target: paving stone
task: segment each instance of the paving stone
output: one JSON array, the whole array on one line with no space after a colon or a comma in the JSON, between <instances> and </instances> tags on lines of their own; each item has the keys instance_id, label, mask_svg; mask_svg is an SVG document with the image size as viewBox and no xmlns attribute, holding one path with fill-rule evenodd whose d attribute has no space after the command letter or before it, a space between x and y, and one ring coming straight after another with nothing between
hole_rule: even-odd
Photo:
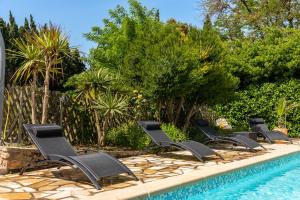
<instances>
[{"instance_id":1,"label":"paving stone","mask_svg":"<svg viewBox=\"0 0 300 200\"><path fill-rule=\"evenodd\" d=\"M0 193L2 193L11 192L12 190L13 189L2 187L0 187Z\"/></svg>"},{"instance_id":2,"label":"paving stone","mask_svg":"<svg viewBox=\"0 0 300 200\"><path fill-rule=\"evenodd\" d=\"M56 189L59 191L69 191L81 189L81 188L75 185L71 184L72 185L65 185L58 188Z\"/></svg>"},{"instance_id":3,"label":"paving stone","mask_svg":"<svg viewBox=\"0 0 300 200\"><path fill-rule=\"evenodd\" d=\"M71 196L71 191L63 191L59 192L55 194L48 196L47 195L47 199L59 199L66 198Z\"/></svg>"},{"instance_id":4,"label":"paving stone","mask_svg":"<svg viewBox=\"0 0 300 200\"><path fill-rule=\"evenodd\" d=\"M13 189L19 188L22 186L18 183L14 182L2 181L4 182L0 182L0 186L2 186Z\"/></svg>"},{"instance_id":5,"label":"paving stone","mask_svg":"<svg viewBox=\"0 0 300 200\"><path fill-rule=\"evenodd\" d=\"M31 185L41 181L41 179L31 178L27 178L23 180L18 180L18 184L19 183L25 186Z\"/></svg>"},{"instance_id":6,"label":"paving stone","mask_svg":"<svg viewBox=\"0 0 300 200\"><path fill-rule=\"evenodd\" d=\"M37 188L38 191L47 191L56 190L57 187L58 189L58 186L47 185Z\"/></svg>"},{"instance_id":7,"label":"paving stone","mask_svg":"<svg viewBox=\"0 0 300 200\"><path fill-rule=\"evenodd\" d=\"M12 193L0 193L0 199L18 200L25 200L33 198L31 197L33 196L29 193L20 192L18 193L10 192Z\"/></svg>"},{"instance_id":8,"label":"paving stone","mask_svg":"<svg viewBox=\"0 0 300 200\"><path fill-rule=\"evenodd\" d=\"M39 199L44 198L52 194L44 193L32 193L32 194L35 199Z\"/></svg>"}]
</instances>

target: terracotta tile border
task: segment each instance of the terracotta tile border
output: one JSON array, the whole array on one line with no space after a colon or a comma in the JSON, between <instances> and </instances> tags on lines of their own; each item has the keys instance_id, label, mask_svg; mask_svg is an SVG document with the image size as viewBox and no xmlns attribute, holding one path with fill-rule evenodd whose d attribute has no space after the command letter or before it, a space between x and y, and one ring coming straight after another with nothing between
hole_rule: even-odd
<instances>
[{"instance_id":1,"label":"terracotta tile border","mask_svg":"<svg viewBox=\"0 0 300 200\"><path fill-rule=\"evenodd\" d=\"M103 192L96 194L92 197L89 198L89 200L104 200L111 199L109 200L132 199L142 199L148 196L148 194L154 194L159 192L166 191L172 188L175 188L181 185L189 184L201 180L201 179L231 171L261 162L269 160L296 152L300 152L300 145L287 145L284 149L280 149L274 150L265 154L225 164L212 166L204 170L201 170L185 174L151 182L145 183L139 183L138 185L122 189L118 189L111 191Z\"/></svg>"}]
</instances>

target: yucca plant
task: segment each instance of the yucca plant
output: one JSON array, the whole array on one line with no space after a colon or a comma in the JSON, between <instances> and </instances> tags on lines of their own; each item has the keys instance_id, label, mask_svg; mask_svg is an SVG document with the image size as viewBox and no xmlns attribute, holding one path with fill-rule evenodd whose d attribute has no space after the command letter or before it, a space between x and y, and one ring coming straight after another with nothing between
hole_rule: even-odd
<instances>
[{"instance_id":1,"label":"yucca plant","mask_svg":"<svg viewBox=\"0 0 300 200\"><path fill-rule=\"evenodd\" d=\"M126 96L122 96L117 94L118 93L114 94L113 93L109 91L107 92L102 94L98 96L96 100L94 101L94 105L93 107L98 111L99 115L103 118L102 123L102 125L100 133L98 136L98 143L101 147L105 145L106 132L109 126L110 122L114 120L118 121L119 119L125 115L128 109L128 99Z\"/></svg>"},{"instance_id":2,"label":"yucca plant","mask_svg":"<svg viewBox=\"0 0 300 200\"><path fill-rule=\"evenodd\" d=\"M111 74L106 68L101 68L97 69L89 70L73 76L69 79L65 85L67 87L75 87L75 97L86 110L90 109L94 113L95 121L95 125L97 132L99 144L101 143L100 138L102 134L102 127L99 112L97 106L93 106L97 100L99 95L106 92L112 85L115 80L116 80L116 76Z\"/></svg>"},{"instance_id":3,"label":"yucca plant","mask_svg":"<svg viewBox=\"0 0 300 200\"><path fill-rule=\"evenodd\" d=\"M300 105L299 103L290 103L285 99L287 98L283 97L279 99L276 109L278 121L278 128L286 128L286 120L288 112L292 109L299 107Z\"/></svg>"},{"instance_id":4,"label":"yucca plant","mask_svg":"<svg viewBox=\"0 0 300 200\"><path fill-rule=\"evenodd\" d=\"M15 47L15 50L8 50L10 55L13 57L17 57L23 59L23 61L20 66L14 74L13 77L14 81L23 80L26 82L31 79L31 104L32 102L31 109L31 119L33 124L37 123L36 118L36 91L38 78L39 74L45 75L44 74L45 70L45 66L42 57L41 50L34 45L28 42L29 41L31 40L31 35L25 33L24 38L26 39L16 39L13 43Z\"/></svg>"},{"instance_id":5,"label":"yucca plant","mask_svg":"<svg viewBox=\"0 0 300 200\"><path fill-rule=\"evenodd\" d=\"M51 72L53 69L61 63L64 56L69 56L69 45L67 37L63 34L59 27L51 26L48 28L43 28L37 33L32 33L33 35L31 38L30 43L39 49L40 49L43 61L44 61L45 67L44 90L43 102L42 109L42 121L41 119L42 124L47 123L48 117L48 111L49 91L49 87Z\"/></svg>"}]
</instances>

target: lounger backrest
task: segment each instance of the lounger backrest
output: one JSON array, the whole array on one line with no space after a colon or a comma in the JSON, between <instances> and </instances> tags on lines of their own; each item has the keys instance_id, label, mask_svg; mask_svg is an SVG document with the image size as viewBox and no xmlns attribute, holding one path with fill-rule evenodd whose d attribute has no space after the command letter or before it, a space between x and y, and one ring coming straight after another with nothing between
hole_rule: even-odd
<instances>
[{"instance_id":1,"label":"lounger backrest","mask_svg":"<svg viewBox=\"0 0 300 200\"><path fill-rule=\"evenodd\" d=\"M218 133L214 129L210 127L208 121L206 120L198 119L193 121L194 125L196 125L208 138L213 139L216 137L218 137Z\"/></svg>"},{"instance_id":2,"label":"lounger backrest","mask_svg":"<svg viewBox=\"0 0 300 200\"><path fill-rule=\"evenodd\" d=\"M250 127L252 131L257 132L268 132L269 130L266 124L265 125L265 121L261 118L253 118L249 120Z\"/></svg>"},{"instance_id":3,"label":"lounger backrest","mask_svg":"<svg viewBox=\"0 0 300 200\"><path fill-rule=\"evenodd\" d=\"M40 151L46 160L47 159L49 158L48 155L53 154L67 156L74 156L77 154L76 153L70 144L66 139L63 134L63 129L59 126L54 124L40 125L25 124L24 127L26 131L34 143Z\"/></svg>"},{"instance_id":4,"label":"lounger backrest","mask_svg":"<svg viewBox=\"0 0 300 200\"><path fill-rule=\"evenodd\" d=\"M155 144L160 145L163 143L172 143L172 141L162 130L160 126L161 125L159 122L155 121L139 121L138 123L143 129L150 137Z\"/></svg>"}]
</instances>

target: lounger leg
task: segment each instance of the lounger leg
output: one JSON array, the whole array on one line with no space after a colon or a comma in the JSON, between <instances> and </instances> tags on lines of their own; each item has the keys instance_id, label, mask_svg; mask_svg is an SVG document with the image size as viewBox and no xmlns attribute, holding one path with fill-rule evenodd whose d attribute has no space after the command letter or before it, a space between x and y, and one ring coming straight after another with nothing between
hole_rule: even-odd
<instances>
[{"instance_id":1,"label":"lounger leg","mask_svg":"<svg viewBox=\"0 0 300 200\"><path fill-rule=\"evenodd\" d=\"M26 170L32 166L30 163L28 164L24 167L23 166L20 172L19 175L23 175L23 174Z\"/></svg>"},{"instance_id":2,"label":"lounger leg","mask_svg":"<svg viewBox=\"0 0 300 200\"><path fill-rule=\"evenodd\" d=\"M137 176L132 172L130 172L132 171L128 172L128 176L129 175L133 177L135 181L138 181L139 180Z\"/></svg>"},{"instance_id":3,"label":"lounger leg","mask_svg":"<svg viewBox=\"0 0 300 200\"><path fill-rule=\"evenodd\" d=\"M225 160L223 156L220 154L216 152L217 157L218 156L223 160Z\"/></svg>"},{"instance_id":4,"label":"lounger leg","mask_svg":"<svg viewBox=\"0 0 300 200\"><path fill-rule=\"evenodd\" d=\"M155 150L155 154L158 155L159 155L159 154L162 150L162 148L159 148L156 152Z\"/></svg>"}]
</instances>

